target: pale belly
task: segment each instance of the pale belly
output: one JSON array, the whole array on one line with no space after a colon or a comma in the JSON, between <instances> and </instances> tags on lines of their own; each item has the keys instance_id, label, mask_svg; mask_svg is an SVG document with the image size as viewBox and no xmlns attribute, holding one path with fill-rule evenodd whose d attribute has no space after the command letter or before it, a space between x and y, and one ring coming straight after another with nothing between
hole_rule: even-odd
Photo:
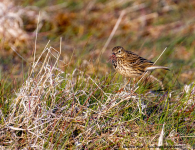
<instances>
[{"instance_id":1,"label":"pale belly","mask_svg":"<svg viewBox=\"0 0 195 150\"><path fill-rule=\"evenodd\" d=\"M114 69L120 74L123 76L127 77L132 78L138 77L144 73L144 72L138 69L134 68L132 68L134 67L128 64L129 65L125 65L124 61L121 59L116 59L118 60L114 60L112 61Z\"/></svg>"},{"instance_id":2,"label":"pale belly","mask_svg":"<svg viewBox=\"0 0 195 150\"><path fill-rule=\"evenodd\" d=\"M137 71L131 67L128 67L120 65L121 66L117 65L117 67L115 69L117 72L123 76L133 78L138 77L142 74L138 71Z\"/></svg>"}]
</instances>

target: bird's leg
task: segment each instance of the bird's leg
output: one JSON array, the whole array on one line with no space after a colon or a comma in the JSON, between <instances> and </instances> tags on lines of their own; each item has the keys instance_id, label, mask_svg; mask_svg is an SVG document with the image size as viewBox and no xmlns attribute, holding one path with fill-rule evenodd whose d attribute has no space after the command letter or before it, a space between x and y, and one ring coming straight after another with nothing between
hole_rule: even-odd
<instances>
[{"instance_id":1,"label":"bird's leg","mask_svg":"<svg viewBox=\"0 0 195 150\"><path fill-rule=\"evenodd\" d=\"M119 93L123 91L126 86L130 81L131 78L129 78L128 82L120 89L117 91L115 92L118 93Z\"/></svg>"},{"instance_id":2,"label":"bird's leg","mask_svg":"<svg viewBox=\"0 0 195 150\"><path fill-rule=\"evenodd\" d=\"M148 76L154 81L154 80L158 82L160 85L163 91L164 89L164 87L162 81L161 81L152 75Z\"/></svg>"},{"instance_id":3,"label":"bird's leg","mask_svg":"<svg viewBox=\"0 0 195 150\"><path fill-rule=\"evenodd\" d=\"M137 79L133 78L133 83L134 87L137 86L136 80Z\"/></svg>"},{"instance_id":4,"label":"bird's leg","mask_svg":"<svg viewBox=\"0 0 195 150\"><path fill-rule=\"evenodd\" d=\"M131 89L130 89L132 94L133 92L134 94L134 89L136 89L138 85L137 86L136 80L137 79L133 78L133 85Z\"/></svg>"}]
</instances>

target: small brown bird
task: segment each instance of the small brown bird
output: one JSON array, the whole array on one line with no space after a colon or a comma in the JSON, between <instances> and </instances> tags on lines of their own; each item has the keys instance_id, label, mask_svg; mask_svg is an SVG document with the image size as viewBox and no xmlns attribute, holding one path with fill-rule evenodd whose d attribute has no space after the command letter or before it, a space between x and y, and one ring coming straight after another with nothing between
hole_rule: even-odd
<instances>
[{"instance_id":1,"label":"small brown bird","mask_svg":"<svg viewBox=\"0 0 195 150\"><path fill-rule=\"evenodd\" d=\"M169 70L168 67L160 66L153 65L154 63L144 58L143 58L136 54L130 51L126 51L123 47L119 46L117 46L112 49L112 54L111 59L112 57L112 63L115 70L122 75L126 77L128 77L133 78L138 77L142 75L147 71L151 71L157 69L162 69Z\"/></svg>"}]
</instances>

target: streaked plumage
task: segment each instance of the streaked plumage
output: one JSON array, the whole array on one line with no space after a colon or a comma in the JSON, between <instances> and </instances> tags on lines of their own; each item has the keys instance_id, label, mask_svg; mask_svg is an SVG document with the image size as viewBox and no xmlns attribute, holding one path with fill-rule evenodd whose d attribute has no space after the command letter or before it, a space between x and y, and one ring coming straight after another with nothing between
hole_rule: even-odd
<instances>
[{"instance_id":1,"label":"streaked plumage","mask_svg":"<svg viewBox=\"0 0 195 150\"><path fill-rule=\"evenodd\" d=\"M150 61L144 58L143 58L136 54L130 51L126 51L124 48L120 46L117 46L112 49L112 63L115 70L122 75L126 77L137 77L142 75L143 74L147 71L151 71L157 69L164 69L169 70L168 67L160 66L153 65L153 62Z\"/></svg>"}]
</instances>

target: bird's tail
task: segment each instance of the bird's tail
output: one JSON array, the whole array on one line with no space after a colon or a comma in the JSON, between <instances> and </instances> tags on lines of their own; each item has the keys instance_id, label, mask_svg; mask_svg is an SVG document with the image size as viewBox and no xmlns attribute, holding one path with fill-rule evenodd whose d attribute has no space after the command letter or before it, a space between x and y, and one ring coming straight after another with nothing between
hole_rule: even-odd
<instances>
[{"instance_id":1,"label":"bird's tail","mask_svg":"<svg viewBox=\"0 0 195 150\"><path fill-rule=\"evenodd\" d=\"M157 66L153 65L155 66L150 66L146 68L146 71L151 71L157 69L162 69L169 70L169 68L167 67L161 66Z\"/></svg>"}]
</instances>

